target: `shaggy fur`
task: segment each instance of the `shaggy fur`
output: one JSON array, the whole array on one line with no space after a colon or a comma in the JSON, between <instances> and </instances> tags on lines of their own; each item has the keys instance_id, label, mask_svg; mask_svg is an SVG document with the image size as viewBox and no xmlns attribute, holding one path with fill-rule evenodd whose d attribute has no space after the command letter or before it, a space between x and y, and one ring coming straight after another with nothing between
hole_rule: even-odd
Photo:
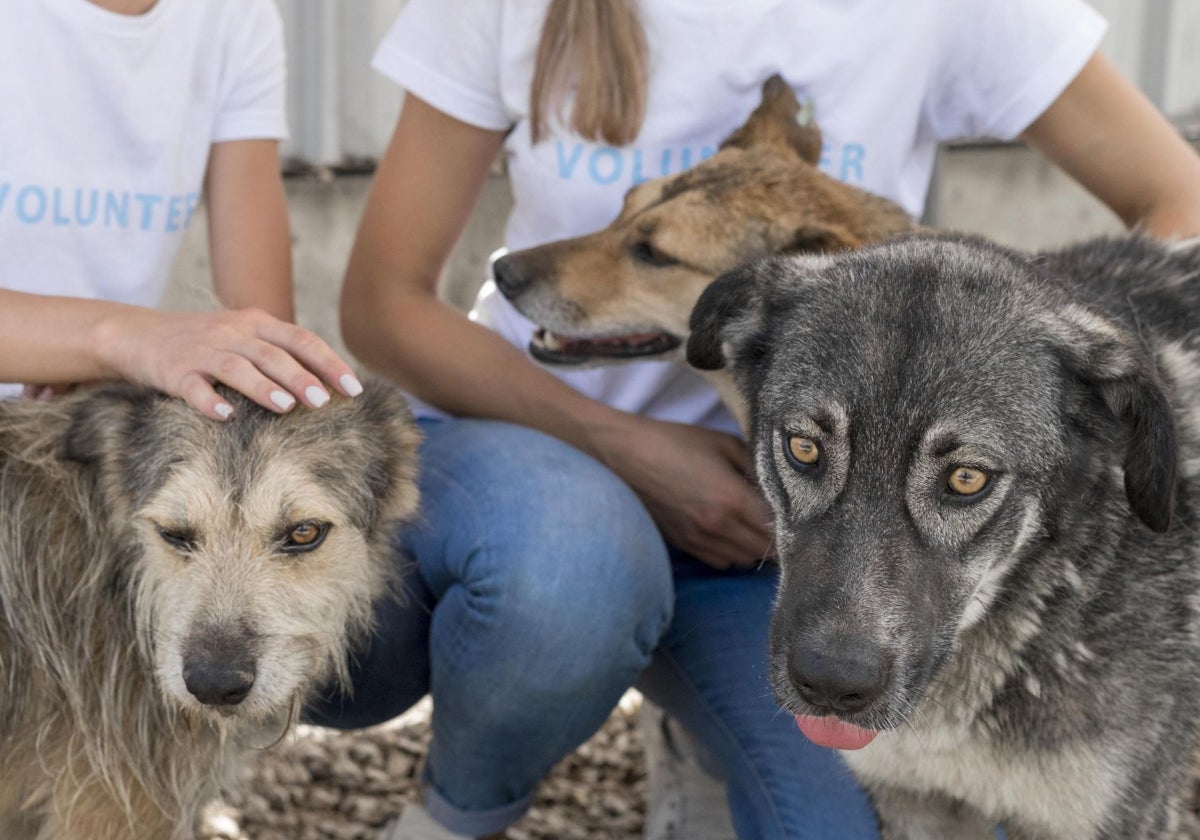
<instances>
[{"instance_id":1,"label":"shaggy fur","mask_svg":"<svg viewBox=\"0 0 1200 840\"><path fill-rule=\"evenodd\" d=\"M917 236L842 256L766 260L713 283L695 308L688 358L706 368L727 363L749 404L756 473L773 507L782 580L772 627L772 678L778 700L815 741L838 747L874 799L887 840L984 840L1000 822L1011 840L1148 840L1172 835L1200 714L1200 250L1173 250L1140 238L1098 241L1032 257L969 238Z\"/></svg>"},{"instance_id":2,"label":"shaggy fur","mask_svg":"<svg viewBox=\"0 0 1200 840\"><path fill-rule=\"evenodd\" d=\"M825 175L818 168L823 139L814 121L796 122L800 108L790 87L777 75L764 83L761 104L741 127L725 140L715 155L680 174L639 183L628 192L621 214L603 231L505 255L493 265L497 286L521 313L540 326L530 345L531 354L544 363L559 366L581 366L658 358L681 359L691 310L703 290L721 273L768 254L835 252L915 230L915 223L898 205ZM727 377L718 372L711 380L736 414L740 406Z\"/></svg>"},{"instance_id":3,"label":"shaggy fur","mask_svg":"<svg viewBox=\"0 0 1200 840\"><path fill-rule=\"evenodd\" d=\"M27 840L159 840L191 836L195 809L216 791L242 748L267 746L284 735L313 686L347 676L347 650L370 626L372 601L386 592L392 564L392 526L414 515L417 434L401 396L377 384L359 398L278 416L227 393L237 413L228 423L210 421L180 402L146 389L119 385L46 403L0 401L0 835Z\"/></svg>"}]
</instances>

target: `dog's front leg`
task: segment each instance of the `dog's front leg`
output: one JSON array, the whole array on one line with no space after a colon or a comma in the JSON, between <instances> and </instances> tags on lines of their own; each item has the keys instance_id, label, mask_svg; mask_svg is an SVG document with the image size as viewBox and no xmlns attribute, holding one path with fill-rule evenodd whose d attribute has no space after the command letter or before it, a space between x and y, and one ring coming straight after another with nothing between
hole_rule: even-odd
<instances>
[{"instance_id":1,"label":"dog's front leg","mask_svg":"<svg viewBox=\"0 0 1200 840\"><path fill-rule=\"evenodd\" d=\"M980 813L959 801L935 794L918 795L896 788L873 788L870 792L880 822L881 840L995 840L995 826Z\"/></svg>"}]
</instances>

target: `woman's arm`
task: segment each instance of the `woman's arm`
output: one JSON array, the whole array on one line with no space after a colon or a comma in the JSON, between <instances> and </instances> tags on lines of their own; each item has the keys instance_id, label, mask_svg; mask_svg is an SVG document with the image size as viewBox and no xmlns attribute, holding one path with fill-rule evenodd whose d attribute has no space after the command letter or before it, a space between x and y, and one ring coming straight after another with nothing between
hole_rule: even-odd
<instances>
[{"instance_id":1,"label":"woman's arm","mask_svg":"<svg viewBox=\"0 0 1200 840\"><path fill-rule=\"evenodd\" d=\"M0 381L34 382L46 387L113 378L145 383L187 400L193 407L218 420L228 416L232 409L214 390L211 383L223 382L274 411L289 410L299 399L316 408L329 398L321 380L352 396L362 389L352 371L318 336L289 322L293 315L290 252L287 217L275 141L236 141L214 145L206 178L214 286L218 298L232 310L207 313L170 313L108 302L24 294L0 290Z\"/></svg>"},{"instance_id":2,"label":"woman's arm","mask_svg":"<svg viewBox=\"0 0 1200 840\"><path fill-rule=\"evenodd\" d=\"M616 410L584 396L534 364L520 350L436 297L437 278L473 207L504 134L461 123L409 93L390 144L376 173L349 263L342 296L342 332L348 346L369 366L389 375L421 399L458 415L505 420L544 431L604 461L639 493L671 541L716 565L752 563L767 552L769 513L749 481L745 451L737 439L705 429L651 420Z\"/></svg>"},{"instance_id":3,"label":"woman's arm","mask_svg":"<svg viewBox=\"0 0 1200 840\"><path fill-rule=\"evenodd\" d=\"M1153 105L1100 54L1095 55L1053 104L1021 135L1023 139L1046 155L1114 211L1127 224L1159 237L1200 235L1200 157Z\"/></svg>"},{"instance_id":4,"label":"woman's arm","mask_svg":"<svg viewBox=\"0 0 1200 840\"><path fill-rule=\"evenodd\" d=\"M214 144L209 157L205 188L213 285L217 298L229 309L255 307L283 320L294 320L291 250L287 205L281 176L277 140L240 140Z\"/></svg>"},{"instance_id":5,"label":"woman's arm","mask_svg":"<svg viewBox=\"0 0 1200 840\"><path fill-rule=\"evenodd\" d=\"M418 397L453 414L501 419L540 429L594 454L593 427L617 420L619 413L587 398L532 363L522 353L492 331L471 323L462 312L436 298L437 279L474 205L491 164L501 146L504 133L482 129L457 121L410 94L389 146L376 172L350 259L342 292L341 325L346 345L369 366L385 372Z\"/></svg>"},{"instance_id":6,"label":"woman's arm","mask_svg":"<svg viewBox=\"0 0 1200 840\"><path fill-rule=\"evenodd\" d=\"M36 295L0 289L0 382L31 382L50 388L106 379L121 379L149 385L186 400L190 405L213 419L228 419L233 408L214 391L212 383L222 382L275 412L289 410L300 397L313 406L325 403L311 387L321 388L320 380L336 385L351 396L362 390L349 367L315 334L256 309L202 313L175 313L103 301Z\"/></svg>"}]
</instances>

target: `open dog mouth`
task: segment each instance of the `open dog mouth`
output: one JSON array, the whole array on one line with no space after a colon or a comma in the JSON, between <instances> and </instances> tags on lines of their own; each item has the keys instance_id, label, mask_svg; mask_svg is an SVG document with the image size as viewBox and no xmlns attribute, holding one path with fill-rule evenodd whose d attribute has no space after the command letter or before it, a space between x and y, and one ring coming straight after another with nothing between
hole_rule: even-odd
<instances>
[{"instance_id":1,"label":"open dog mouth","mask_svg":"<svg viewBox=\"0 0 1200 840\"><path fill-rule=\"evenodd\" d=\"M680 346L681 339L667 333L641 333L616 336L590 337L570 337L558 335L543 328L538 328L534 333L529 345L530 354L538 360L549 364L566 365L579 364L596 359L633 359L658 355L668 352Z\"/></svg>"}]
</instances>

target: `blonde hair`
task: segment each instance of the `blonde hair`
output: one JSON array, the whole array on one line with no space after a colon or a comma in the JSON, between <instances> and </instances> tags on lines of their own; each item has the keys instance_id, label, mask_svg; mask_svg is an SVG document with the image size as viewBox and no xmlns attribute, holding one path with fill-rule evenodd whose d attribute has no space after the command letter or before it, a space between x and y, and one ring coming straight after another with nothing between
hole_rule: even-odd
<instances>
[{"instance_id":1,"label":"blonde hair","mask_svg":"<svg viewBox=\"0 0 1200 840\"><path fill-rule=\"evenodd\" d=\"M531 90L532 141L536 143L544 136L549 115L560 111L569 90L573 90L569 127L582 137L623 146L635 138L644 118L647 93L647 50L645 34L632 0L552 0L547 13L537 51Z\"/></svg>"}]
</instances>

